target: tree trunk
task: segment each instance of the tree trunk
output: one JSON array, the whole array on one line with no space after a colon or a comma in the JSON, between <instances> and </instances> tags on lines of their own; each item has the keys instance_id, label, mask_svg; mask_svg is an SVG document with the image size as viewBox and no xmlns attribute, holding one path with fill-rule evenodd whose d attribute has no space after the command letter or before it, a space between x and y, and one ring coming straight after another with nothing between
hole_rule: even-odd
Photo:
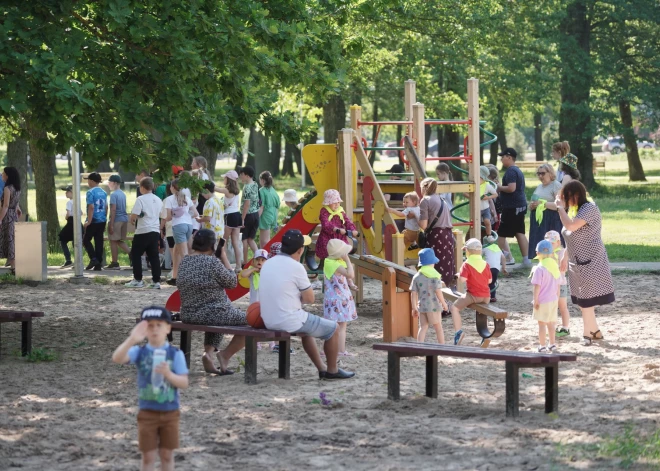
<instances>
[{"instance_id":1,"label":"tree trunk","mask_svg":"<svg viewBox=\"0 0 660 471\"><path fill-rule=\"evenodd\" d=\"M460 139L459 133L450 126L438 126L438 157L446 157L454 154L459 151ZM460 165L459 161L446 161L450 168L452 175L452 179L455 181L461 181L464 179L462 173L454 167Z\"/></svg>"},{"instance_id":2,"label":"tree trunk","mask_svg":"<svg viewBox=\"0 0 660 471\"><path fill-rule=\"evenodd\" d=\"M282 176L295 176L293 165L295 159L296 151L298 151L296 144L287 141L285 144L285 148L283 165L282 170Z\"/></svg>"},{"instance_id":3,"label":"tree trunk","mask_svg":"<svg viewBox=\"0 0 660 471\"><path fill-rule=\"evenodd\" d=\"M95 171L100 172L112 172L113 170L108 159L104 159L106 160L103 160L96 166Z\"/></svg>"},{"instance_id":4,"label":"tree trunk","mask_svg":"<svg viewBox=\"0 0 660 471\"><path fill-rule=\"evenodd\" d=\"M71 177L72 177L73 174L72 169L72 158L70 150L68 150L66 154L67 158L68 176Z\"/></svg>"},{"instance_id":5,"label":"tree trunk","mask_svg":"<svg viewBox=\"0 0 660 471\"><path fill-rule=\"evenodd\" d=\"M271 149L270 154L269 165L267 169L271 172L272 176L277 177L280 173L280 161L282 150L282 135L278 133L272 136L270 141L271 143Z\"/></svg>"},{"instance_id":6,"label":"tree trunk","mask_svg":"<svg viewBox=\"0 0 660 471\"><path fill-rule=\"evenodd\" d=\"M403 126L398 124L397 128L396 141L396 146L399 146L403 137ZM404 165L403 159L401 153L402 152L397 151L397 155L399 162L400 165Z\"/></svg>"},{"instance_id":7,"label":"tree trunk","mask_svg":"<svg viewBox=\"0 0 660 471\"><path fill-rule=\"evenodd\" d=\"M271 170L269 167L270 156L269 151L269 138L262 132L252 127L251 131L253 146L252 152L254 155L254 162L252 166L255 170L255 178L262 170ZM250 161L251 155L248 158L248 165L250 165Z\"/></svg>"},{"instance_id":8,"label":"tree trunk","mask_svg":"<svg viewBox=\"0 0 660 471\"><path fill-rule=\"evenodd\" d=\"M235 144L236 151L235 157L236 155L236 169L240 168L243 164L243 152L242 147L243 143L240 141L236 141Z\"/></svg>"},{"instance_id":9,"label":"tree trunk","mask_svg":"<svg viewBox=\"0 0 660 471\"><path fill-rule=\"evenodd\" d=\"M640 158L635 133L633 127L632 113L629 100L621 99L619 103L620 118L623 125L623 137L625 145L629 169L629 177L630 181L646 181L645 173Z\"/></svg>"},{"instance_id":10,"label":"tree trunk","mask_svg":"<svg viewBox=\"0 0 660 471\"><path fill-rule=\"evenodd\" d=\"M197 150L199 152L192 157L199 156L204 157L207 161L207 169L213 181L215 178L215 170L217 158L217 152L206 144L206 136L202 136L201 138L193 140L193 145Z\"/></svg>"},{"instance_id":11,"label":"tree trunk","mask_svg":"<svg viewBox=\"0 0 660 471\"><path fill-rule=\"evenodd\" d=\"M28 188L27 161L28 145L27 141L18 137L15 140L7 143L7 165L10 167L15 167L18 171L20 178L21 193L19 203L21 208L24 213L28 214Z\"/></svg>"},{"instance_id":12,"label":"tree trunk","mask_svg":"<svg viewBox=\"0 0 660 471\"><path fill-rule=\"evenodd\" d=\"M51 155L51 160L53 171L53 175L58 175L59 173L57 167L57 159L55 154L53 153L52 157Z\"/></svg>"},{"instance_id":13,"label":"tree trunk","mask_svg":"<svg viewBox=\"0 0 660 471\"><path fill-rule=\"evenodd\" d=\"M378 96L377 84L374 93L374 99L372 121L377 122L379 119ZM377 142L378 126L374 125L372 128L372 135L371 142L369 142L369 145L374 145L372 146L377 147ZM374 160L375 162L376 151L372 150L369 154L369 161L373 168Z\"/></svg>"},{"instance_id":14,"label":"tree trunk","mask_svg":"<svg viewBox=\"0 0 660 471\"><path fill-rule=\"evenodd\" d=\"M346 107L343 98L339 95L333 95L323 106L324 143L329 144L337 142L338 136L338 131L342 129L346 126Z\"/></svg>"},{"instance_id":15,"label":"tree trunk","mask_svg":"<svg viewBox=\"0 0 660 471\"><path fill-rule=\"evenodd\" d=\"M248 145L246 162L245 166L251 166L255 169L255 156L256 136L257 132L255 127L251 127L248 139Z\"/></svg>"},{"instance_id":16,"label":"tree trunk","mask_svg":"<svg viewBox=\"0 0 660 471\"><path fill-rule=\"evenodd\" d=\"M500 151L502 151L508 147L507 142L505 130L505 119L504 115L505 111L502 105L498 104L497 109L496 118L494 122L494 127L493 132L498 138L497 142L499 145ZM498 158L496 148L495 156L495 160L494 165L496 165ZM493 158L491 155L491 162Z\"/></svg>"},{"instance_id":17,"label":"tree trunk","mask_svg":"<svg viewBox=\"0 0 660 471\"><path fill-rule=\"evenodd\" d=\"M47 238L50 249L57 249L59 245L57 236L60 228L56 202L56 191L53 170L52 158L50 154L44 151L38 146L39 140L47 140L46 131L31 122L27 121L26 125L29 135L32 165L33 167L36 191L36 220L47 222Z\"/></svg>"},{"instance_id":18,"label":"tree trunk","mask_svg":"<svg viewBox=\"0 0 660 471\"><path fill-rule=\"evenodd\" d=\"M559 128L559 141L569 141L571 147L578 159L578 168L581 174L582 182L588 189L594 187L592 142L594 130L591 121L590 98L590 92L592 84L592 69L590 55L590 24L585 0L576 0L568 5L566 19L562 22L559 46L559 54L562 65L560 86L561 94L561 104Z\"/></svg>"},{"instance_id":19,"label":"tree trunk","mask_svg":"<svg viewBox=\"0 0 660 471\"><path fill-rule=\"evenodd\" d=\"M534 127L535 145L536 161L544 161L544 153L542 135L542 113L534 113Z\"/></svg>"}]
</instances>

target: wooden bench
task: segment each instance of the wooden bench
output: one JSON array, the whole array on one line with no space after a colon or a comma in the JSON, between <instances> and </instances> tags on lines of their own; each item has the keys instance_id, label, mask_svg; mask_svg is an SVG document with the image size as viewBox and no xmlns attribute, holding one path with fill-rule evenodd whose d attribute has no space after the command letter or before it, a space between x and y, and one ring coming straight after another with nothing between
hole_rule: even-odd
<instances>
[{"instance_id":1,"label":"wooden bench","mask_svg":"<svg viewBox=\"0 0 660 471\"><path fill-rule=\"evenodd\" d=\"M426 396L437 399L438 367L437 360L438 356L443 356L489 360L504 361L506 370L506 415L515 417L519 416L519 369L524 368L545 368L545 413L558 412L558 369L560 361L576 361L576 355L570 354L547 354L501 350L485 350L480 348L426 343L409 343L397 342L373 344L373 350L388 351L388 398L394 400L400 400L400 357L426 356Z\"/></svg>"},{"instance_id":2,"label":"wooden bench","mask_svg":"<svg viewBox=\"0 0 660 471\"><path fill-rule=\"evenodd\" d=\"M286 332L261 329L256 329L249 326L212 326L188 324L180 322L172 322L172 330L181 332L180 347L185 356L188 367L190 367L191 351L191 335L193 331L245 336L245 383L252 384L257 384L257 345L259 341L277 341L279 345L279 370L278 377L284 379L290 379L290 334Z\"/></svg>"},{"instance_id":3,"label":"wooden bench","mask_svg":"<svg viewBox=\"0 0 660 471\"><path fill-rule=\"evenodd\" d=\"M516 165L521 169L535 169L539 166L543 164L548 163L554 167L554 161L547 161L516 161ZM594 159L592 167L593 169L593 174L596 175L599 169L605 170L605 161L599 160Z\"/></svg>"},{"instance_id":4,"label":"wooden bench","mask_svg":"<svg viewBox=\"0 0 660 471\"><path fill-rule=\"evenodd\" d=\"M37 318L45 316L43 312L6 310L0 310L0 327L2 323L15 322L21 322L21 346L22 356L26 356L30 354L32 349L32 322L33 318Z\"/></svg>"}]
</instances>

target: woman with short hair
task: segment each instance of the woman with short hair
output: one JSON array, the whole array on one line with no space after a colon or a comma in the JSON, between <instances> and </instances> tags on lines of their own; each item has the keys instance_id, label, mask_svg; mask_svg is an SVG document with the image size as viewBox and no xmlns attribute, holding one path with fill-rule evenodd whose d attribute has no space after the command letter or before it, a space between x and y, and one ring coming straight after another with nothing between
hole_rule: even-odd
<instances>
[{"instance_id":1,"label":"woman with short hair","mask_svg":"<svg viewBox=\"0 0 660 471\"><path fill-rule=\"evenodd\" d=\"M2 179L5 184L0 199L0 258L6 258L13 273L15 270L15 225L21 212L19 205L21 190L19 171L13 167L5 167L2 174Z\"/></svg>"},{"instance_id":2,"label":"woman with short hair","mask_svg":"<svg viewBox=\"0 0 660 471\"><path fill-rule=\"evenodd\" d=\"M583 337L583 345L591 345L593 340L600 340L604 338L598 327L595 314L595 306L610 304L615 301L613 285L608 257L601 235L601 213L595 204L587 200L586 188L578 181L571 181L565 185L555 202L563 227L562 232L566 245L568 257L563 257L561 271L568 270L568 279L572 302L580 307L584 324Z\"/></svg>"},{"instance_id":3,"label":"woman with short hair","mask_svg":"<svg viewBox=\"0 0 660 471\"><path fill-rule=\"evenodd\" d=\"M557 211L557 207L554 201L561 191L562 185L556 179L555 171L549 163L543 163L537 169L536 174L541 182L536 188L531 197L531 201L527 207L531 210L530 215L529 246L531 251L535 250L537 243L545 239L545 234L549 231L556 231L560 233L562 228L562 224Z\"/></svg>"},{"instance_id":4,"label":"woman with short hair","mask_svg":"<svg viewBox=\"0 0 660 471\"><path fill-rule=\"evenodd\" d=\"M435 179L429 177L421 181L420 188L423 196L420 202L420 212L419 225L421 229L427 232L427 238L428 246L433 248L435 254L439 261L434 267L440 273L446 286L454 286L455 267L454 252L455 241L453 236L450 209L441 197L437 193L437 183Z\"/></svg>"},{"instance_id":5,"label":"woman with short hair","mask_svg":"<svg viewBox=\"0 0 660 471\"><path fill-rule=\"evenodd\" d=\"M217 326L229 326L246 325L246 314L232 305L225 290L235 288L237 284L237 275L226 268L214 254L216 241L215 233L208 229L201 229L195 234L192 244L192 255L185 255L179 266L177 284L181 298L181 318L184 323ZM245 337L234 335L228 346L216 354L221 369L216 369L211 356L214 351L219 349L224 334L205 332L203 362L205 372L221 375L234 373L226 368L232 356L245 346Z\"/></svg>"}]
</instances>

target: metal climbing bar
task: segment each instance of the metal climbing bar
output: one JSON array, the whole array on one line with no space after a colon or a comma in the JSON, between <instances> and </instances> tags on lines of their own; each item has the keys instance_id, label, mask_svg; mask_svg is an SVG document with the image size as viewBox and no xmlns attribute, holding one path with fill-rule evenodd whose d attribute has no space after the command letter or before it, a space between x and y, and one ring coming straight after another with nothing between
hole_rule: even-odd
<instances>
[{"instance_id":1,"label":"metal climbing bar","mask_svg":"<svg viewBox=\"0 0 660 471\"><path fill-rule=\"evenodd\" d=\"M379 125L412 125L414 121L357 121L358 126Z\"/></svg>"}]
</instances>

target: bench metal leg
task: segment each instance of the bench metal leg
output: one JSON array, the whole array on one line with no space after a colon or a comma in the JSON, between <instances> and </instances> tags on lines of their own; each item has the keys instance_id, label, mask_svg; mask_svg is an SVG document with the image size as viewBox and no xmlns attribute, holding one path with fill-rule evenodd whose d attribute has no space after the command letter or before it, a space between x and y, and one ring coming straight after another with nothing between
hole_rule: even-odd
<instances>
[{"instance_id":1,"label":"bench metal leg","mask_svg":"<svg viewBox=\"0 0 660 471\"><path fill-rule=\"evenodd\" d=\"M2 344L1 339L1 329L2 323L0 323L0 357L1 355L1 348Z\"/></svg>"},{"instance_id":2,"label":"bench metal leg","mask_svg":"<svg viewBox=\"0 0 660 471\"><path fill-rule=\"evenodd\" d=\"M511 362L506 362L506 417L519 417L519 365Z\"/></svg>"},{"instance_id":3,"label":"bench metal leg","mask_svg":"<svg viewBox=\"0 0 660 471\"><path fill-rule=\"evenodd\" d=\"M26 321L22 321L21 342L22 356L26 356L30 354L32 349L32 319Z\"/></svg>"},{"instance_id":4,"label":"bench metal leg","mask_svg":"<svg viewBox=\"0 0 660 471\"><path fill-rule=\"evenodd\" d=\"M545 367L545 412L547 413L558 412L558 364L554 364L556 365Z\"/></svg>"},{"instance_id":5,"label":"bench metal leg","mask_svg":"<svg viewBox=\"0 0 660 471\"><path fill-rule=\"evenodd\" d=\"M247 336L245 338L245 383L250 384L257 384L257 340L255 337Z\"/></svg>"},{"instance_id":6,"label":"bench metal leg","mask_svg":"<svg viewBox=\"0 0 660 471\"><path fill-rule=\"evenodd\" d=\"M476 315L476 327L479 334L483 339L488 339L495 338L501 336L505 329L505 319L494 319L494 330L491 332L488 326L488 316L477 312ZM487 342L486 344L481 346L487 346Z\"/></svg>"},{"instance_id":7,"label":"bench metal leg","mask_svg":"<svg viewBox=\"0 0 660 471\"><path fill-rule=\"evenodd\" d=\"M426 356L426 396L432 398L437 398L438 392L438 367L437 363L438 357L436 356Z\"/></svg>"},{"instance_id":8,"label":"bench metal leg","mask_svg":"<svg viewBox=\"0 0 660 471\"><path fill-rule=\"evenodd\" d=\"M180 331L180 348L184 355L186 360L186 364L188 368L190 368L191 356L191 337L192 331Z\"/></svg>"},{"instance_id":9,"label":"bench metal leg","mask_svg":"<svg viewBox=\"0 0 660 471\"><path fill-rule=\"evenodd\" d=\"M400 400L400 355L396 352L388 352L388 398L392 400Z\"/></svg>"},{"instance_id":10,"label":"bench metal leg","mask_svg":"<svg viewBox=\"0 0 660 471\"><path fill-rule=\"evenodd\" d=\"M290 339L284 340L279 340L279 366L278 377L282 379L290 379Z\"/></svg>"}]
</instances>

